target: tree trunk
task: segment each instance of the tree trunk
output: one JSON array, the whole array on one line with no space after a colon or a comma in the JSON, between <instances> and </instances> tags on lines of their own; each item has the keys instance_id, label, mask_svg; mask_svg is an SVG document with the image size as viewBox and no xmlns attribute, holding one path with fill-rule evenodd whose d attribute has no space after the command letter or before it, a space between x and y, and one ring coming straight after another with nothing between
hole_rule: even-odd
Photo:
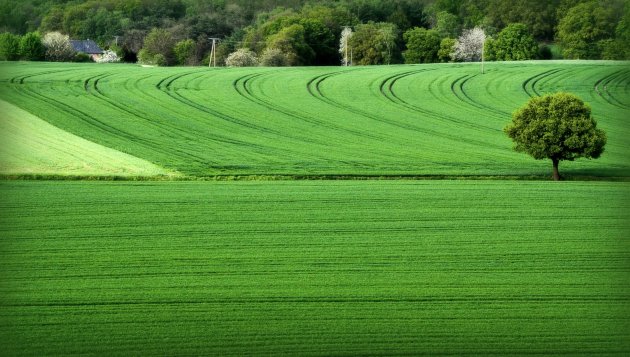
<instances>
[{"instance_id":1,"label":"tree trunk","mask_svg":"<svg viewBox=\"0 0 630 357\"><path fill-rule=\"evenodd\" d=\"M554 181L558 181L561 180L558 169L559 161L558 159L552 159L553 165L553 177Z\"/></svg>"}]
</instances>

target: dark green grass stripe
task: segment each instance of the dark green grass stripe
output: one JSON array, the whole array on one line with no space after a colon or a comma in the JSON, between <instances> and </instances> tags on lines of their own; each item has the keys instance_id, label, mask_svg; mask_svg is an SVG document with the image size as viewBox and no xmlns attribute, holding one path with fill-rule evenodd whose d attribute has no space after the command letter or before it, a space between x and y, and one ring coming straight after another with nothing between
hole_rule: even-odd
<instances>
[{"instance_id":1,"label":"dark green grass stripe","mask_svg":"<svg viewBox=\"0 0 630 357\"><path fill-rule=\"evenodd\" d=\"M6 181L0 183L0 332L4 354L11 355L403 355L618 355L629 354L630 262L628 183L590 182L398 181L202 182L58 182Z\"/></svg>"}]
</instances>

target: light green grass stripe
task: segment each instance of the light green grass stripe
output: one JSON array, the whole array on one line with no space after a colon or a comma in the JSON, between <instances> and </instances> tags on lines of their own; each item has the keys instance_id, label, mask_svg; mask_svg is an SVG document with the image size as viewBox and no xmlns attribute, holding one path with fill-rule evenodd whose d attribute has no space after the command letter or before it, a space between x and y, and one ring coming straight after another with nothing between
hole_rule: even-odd
<instances>
[{"instance_id":1,"label":"light green grass stripe","mask_svg":"<svg viewBox=\"0 0 630 357\"><path fill-rule=\"evenodd\" d=\"M99 145L77 136L64 131L29 113L5 101L0 100L0 136L2 143L0 147L0 174L7 175L26 175L31 174L72 176L70 175L91 176L95 175L106 176L147 176L168 175L167 171L145 160Z\"/></svg>"}]
</instances>

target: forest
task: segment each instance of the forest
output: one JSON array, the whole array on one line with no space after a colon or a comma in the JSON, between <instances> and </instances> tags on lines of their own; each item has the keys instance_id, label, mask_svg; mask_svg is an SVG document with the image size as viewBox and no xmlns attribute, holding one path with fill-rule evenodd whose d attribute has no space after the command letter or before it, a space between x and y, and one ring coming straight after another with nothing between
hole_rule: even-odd
<instances>
[{"instance_id":1,"label":"forest","mask_svg":"<svg viewBox=\"0 0 630 357\"><path fill-rule=\"evenodd\" d=\"M475 56L458 56L454 50L463 37L476 29L482 31L485 41L484 53L487 60L566 59L598 59L619 60L630 59L630 0L620 0L328 0L322 1L302 0L56 0L0 0L0 59L66 61L88 59L73 55L63 56L49 49L52 40L44 41L47 34L57 34L68 40L94 40L104 49L110 49L121 61L160 65L208 65L212 44L211 38L217 39L216 50L213 54L218 65L235 65L300 66L353 64L360 65L465 61L478 60Z\"/></svg>"}]
</instances>

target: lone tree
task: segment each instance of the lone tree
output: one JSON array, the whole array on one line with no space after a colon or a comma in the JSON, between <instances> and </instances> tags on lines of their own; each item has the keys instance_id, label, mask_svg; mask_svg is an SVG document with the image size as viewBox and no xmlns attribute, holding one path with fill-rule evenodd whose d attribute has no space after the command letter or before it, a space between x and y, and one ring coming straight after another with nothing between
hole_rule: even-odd
<instances>
[{"instance_id":1,"label":"lone tree","mask_svg":"<svg viewBox=\"0 0 630 357\"><path fill-rule=\"evenodd\" d=\"M572 161L579 157L598 158L603 153L606 142L606 135L604 131L597 128L596 122L592 116L590 107L574 95L567 93L557 93L530 99L528 103L513 114L512 122L504 128L505 133L515 142L514 149L519 152L525 152L538 160L543 159L551 159L553 164L553 180L560 180L558 165L561 160Z\"/></svg>"},{"instance_id":2,"label":"lone tree","mask_svg":"<svg viewBox=\"0 0 630 357\"><path fill-rule=\"evenodd\" d=\"M484 30L479 27L467 30L464 30L463 34L459 37L454 47L454 51L451 57L458 60L476 62L482 60L482 55L484 44L486 38Z\"/></svg>"},{"instance_id":3,"label":"lone tree","mask_svg":"<svg viewBox=\"0 0 630 357\"><path fill-rule=\"evenodd\" d=\"M258 59L253 51L246 48L241 48L230 54L227 58L225 62L227 67L251 67L258 66Z\"/></svg>"}]
</instances>

